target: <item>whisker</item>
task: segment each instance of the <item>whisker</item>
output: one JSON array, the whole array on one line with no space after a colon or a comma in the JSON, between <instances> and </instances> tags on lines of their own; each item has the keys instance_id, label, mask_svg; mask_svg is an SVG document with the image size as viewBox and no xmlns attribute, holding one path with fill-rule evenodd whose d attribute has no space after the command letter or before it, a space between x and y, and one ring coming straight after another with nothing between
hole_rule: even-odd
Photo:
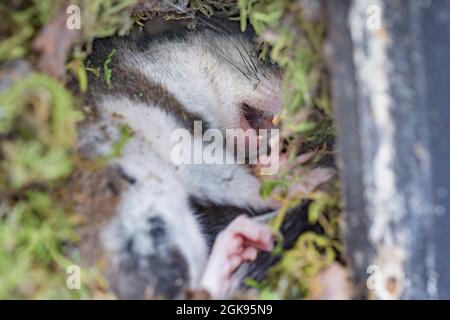
<instances>
[{"instance_id":1,"label":"whisker","mask_svg":"<svg viewBox=\"0 0 450 320\"><path fill-rule=\"evenodd\" d=\"M258 69L255 63L252 58L251 54L245 46L240 38L238 38L239 44L234 43L232 44L238 53L242 61L247 72L246 72L234 62L226 56L226 55L217 45L215 47L219 55L227 62L237 69L241 73L250 81L253 79L259 82L254 86L257 87L261 81L258 75ZM186 14L192 19L196 19L201 22L203 26L208 27L213 30L220 34L226 35L230 35L232 33L221 22L216 20L214 25L208 20L200 16L195 16L195 14L189 12L185 9L167 0L163 0L163 2L177 10L178 12ZM245 53L242 52L242 47L245 51Z\"/></svg>"}]
</instances>

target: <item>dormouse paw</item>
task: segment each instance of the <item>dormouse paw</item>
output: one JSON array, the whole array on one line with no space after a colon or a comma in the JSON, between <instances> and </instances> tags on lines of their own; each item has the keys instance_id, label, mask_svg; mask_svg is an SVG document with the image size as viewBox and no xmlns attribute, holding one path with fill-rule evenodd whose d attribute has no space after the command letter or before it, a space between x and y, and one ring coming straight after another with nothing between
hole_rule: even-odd
<instances>
[{"instance_id":1,"label":"dormouse paw","mask_svg":"<svg viewBox=\"0 0 450 320\"><path fill-rule=\"evenodd\" d=\"M274 236L268 226L257 222L243 215L241 215L231 222L230 225L219 234L215 242L202 279L200 284L204 289L208 290L212 297L216 299L223 298L229 288L231 275L242 263L255 260L259 251L271 251L274 245Z\"/></svg>"}]
</instances>

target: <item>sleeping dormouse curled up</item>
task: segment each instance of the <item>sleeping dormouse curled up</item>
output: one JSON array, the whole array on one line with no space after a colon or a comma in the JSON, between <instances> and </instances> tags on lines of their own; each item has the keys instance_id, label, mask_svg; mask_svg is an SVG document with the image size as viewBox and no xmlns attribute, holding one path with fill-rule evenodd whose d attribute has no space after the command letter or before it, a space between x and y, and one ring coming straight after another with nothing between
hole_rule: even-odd
<instances>
[{"instance_id":1,"label":"sleeping dormouse curled up","mask_svg":"<svg viewBox=\"0 0 450 320\"><path fill-rule=\"evenodd\" d=\"M341 1L297 0L0 0L0 224L0 299L141 300L178 300L146 303L180 315L266 314L291 310L273 300L428 299L450 299L450 166L449 108L450 48L450 31L450 1L351 0ZM254 303L234 300L261 300Z\"/></svg>"},{"instance_id":2,"label":"sleeping dormouse curled up","mask_svg":"<svg viewBox=\"0 0 450 320\"><path fill-rule=\"evenodd\" d=\"M91 222L82 227L81 255L89 262L100 258L106 261L105 272L114 291L119 298L184 298L191 290L206 290L212 298L228 297L238 290L247 276L261 278L277 258L270 254L275 238L266 222L276 214L277 204L260 196L260 182L251 167L264 168L256 158L263 152L266 159L278 151L274 124L272 120L281 108L281 74L274 65L260 60L250 33L240 33L232 23L219 21L198 24L195 32L169 23L170 28L152 28L129 36L96 40L87 62L89 68L103 68L107 59L112 77L107 82L90 74L87 104L92 107L92 114L79 128L79 152L86 160L104 157L111 153L126 129L130 137L118 156L105 168L89 173L80 171L73 175L73 189L86 195L76 208ZM224 162L195 161L199 151L201 161L206 151L205 137L211 132L224 138L215 151L223 155ZM290 245L303 229L303 219L293 214L283 225L286 246ZM190 156L184 162L174 161L174 148L180 143L172 138L175 130L184 130L193 143L182 150ZM244 156L232 154L239 139L230 139L229 130L244 132L249 142L244 145ZM264 132L265 139L261 139L260 130ZM201 130L194 128L200 122ZM200 148L188 148L197 144ZM296 208L299 213L306 209ZM261 140L267 141L265 148Z\"/></svg>"}]
</instances>

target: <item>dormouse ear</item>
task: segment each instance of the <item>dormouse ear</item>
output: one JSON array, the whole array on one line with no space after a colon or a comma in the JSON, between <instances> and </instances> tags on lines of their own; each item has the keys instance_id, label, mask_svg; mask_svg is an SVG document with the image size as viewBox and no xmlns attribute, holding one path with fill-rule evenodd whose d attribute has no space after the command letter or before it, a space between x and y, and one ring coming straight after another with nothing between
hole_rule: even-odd
<instances>
[{"instance_id":1,"label":"dormouse ear","mask_svg":"<svg viewBox=\"0 0 450 320\"><path fill-rule=\"evenodd\" d=\"M151 18L144 22L143 28L133 28L130 32L129 36L137 40L143 37L150 37L152 38L167 34L180 35L180 36L189 31L187 27L190 20L188 19L182 19L176 20L174 19L166 20L161 16L158 15Z\"/></svg>"},{"instance_id":2,"label":"dormouse ear","mask_svg":"<svg viewBox=\"0 0 450 320\"><path fill-rule=\"evenodd\" d=\"M156 37L164 35L182 36L191 31L188 26L192 25L192 20L187 18L185 19L173 19L165 20L162 15L157 15L144 22L143 28L133 28L130 32L129 37L132 37L137 40L143 37ZM200 13L196 14L195 30L200 31L206 29L217 32L219 34L225 35L236 34L252 39L255 37L255 33L252 28L247 28L244 33L240 29L240 23L237 21L230 21L228 17L216 15L218 16L207 17Z\"/></svg>"},{"instance_id":3,"label":"dormouse ear","mask_svg":"<svg viewBox=\"0 0 450 320\"><path fill-rule=\"evenodd\" d=\"M197 29L208 29L216 32L222 35L233 35L233 34L245 37L248 41L252 42L256 35L254 31L251 27L247 27L244 32L241 31L240 22L238 21L231 21L228 16L218 14L210 17L207 17L201 14L197 14Z\"/></svg>"}]
</instances>

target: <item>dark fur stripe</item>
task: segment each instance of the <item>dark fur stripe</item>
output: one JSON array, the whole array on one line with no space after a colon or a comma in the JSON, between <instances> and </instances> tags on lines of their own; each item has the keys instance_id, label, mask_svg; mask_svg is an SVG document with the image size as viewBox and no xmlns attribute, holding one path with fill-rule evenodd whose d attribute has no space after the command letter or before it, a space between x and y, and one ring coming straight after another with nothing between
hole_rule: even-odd
<instances>
[{"instance_id":1,"label":"dark fur stripe","mask_svg":"<svg viewBox=\"0 0 450 320\"><path fill-rule=\"evenodd\" d=\"M190 197L190 204L199 222L203 232L206 235L208 247L211 250L214 241L219 232L226 228L236 217L243 214L252 217L264 214L271 211L270 209L264 210L266 211L257 212L249 208L243 208L231 205L227 205L217 204L211 201Z\"/></svg>"},{"instance_id":2,"label":"dark fur stripe","mask_svg":"<svg viewBox=\"0 0 450 320\"><path fill-rule=\"evenodd\" d=\"M90 86L88 96L88 103L94 106L96 105L98 97L102 95L107 95L115 97L127 97L128 99L157 107L174 117L181 125L192 133L194 128L194 121L202 121L202 128L204 133L210 126L206 120L196 113L189 112L182 103L179 102L175 96L158 83L152 81L140 72L132 69L124 65L120 58L122 52L117 52L112 57L109 67L112 73L110 86L109 87L101 74L98 78L93 73L89 73L89 82ZM99 70L103 70L103 64L109 54L115 49L119 51L122 46L115 43L127 41L124 39L104 39L95 41L94 48L94 53L88 57L87 65L91 68Z\"/></svg>"},{"instance_id":3,"label":"dark fur stripe","mask_svg":"<svg viewBox=\"0 0 450 320\"><path fill-rule=\"evenodd\" d=\"M173 95L160 85L151 81L138 71L127 69L120 67L113 71L115 75L116 75L111 86L110 94L114 96L126 96L130 99L138 102L142 102L149 105L153 105L172 115L176 119L187 129L193 133L194 127L194 121L202 121L202 126L203 130L207 130L209 126L206 121L198 114L189 112Z\"/></svg>"}]
</instances>

